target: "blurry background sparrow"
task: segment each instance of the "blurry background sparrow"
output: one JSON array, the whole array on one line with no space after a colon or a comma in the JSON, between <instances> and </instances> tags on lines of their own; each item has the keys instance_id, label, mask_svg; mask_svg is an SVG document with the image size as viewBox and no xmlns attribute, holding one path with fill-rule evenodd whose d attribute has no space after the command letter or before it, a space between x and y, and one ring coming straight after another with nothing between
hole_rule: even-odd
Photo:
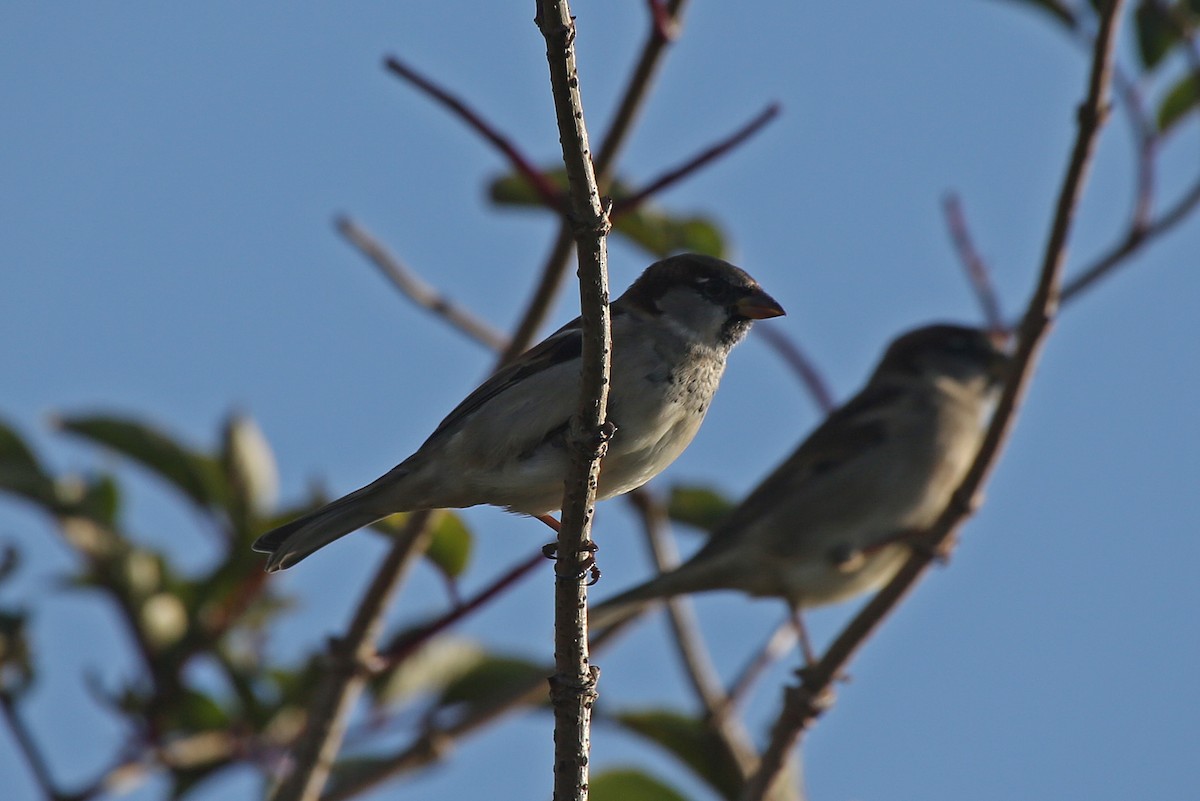
<instances>
[{"instance_id":1,"label":"blurry background sparrow","mask_svg":"<svg viewBox=\"0 0 1200 801\"><path fill-rule=\"evenodd\" d=\"M442 422L417 452L379 479L257 539L252 548L270 555L265 569L275 571L289 567L330 542L395 512L489 504L534 516L561 508L568 457L566 442L569 421L578 407L582 338L578 317L493 375L465 399ZM597 499L609 498L637 488L666 468L689 444L699 428L723 372L730 349L746 335L753 320L784 315L784 309L745 272L720 259L685 253L652 264L611 307L613 346L608 418L617 428L601 467Z\"/></svg>"},{"instance_id":2,"label":"blurry background sparrow","mask_svg":"<svg viewBox=\"0 0 1200 801\"><path fill-rule=\"evenodd\" d=\"M708 542L687 562L594 608L590 621L597 627L610 625L636 613L652 599L707 590L734 589L756 596L779 596L788 603L796 617L806 660L813 658L799 619L799 609L833 603L882 587L910 555L905 536L923 530L937 519L972 463L982 439L983 426L997 396L1008 358L991 335L981 330L951 325L933 325L908 332L891 343L863 390L832 414L721 523Z\"/></svg>"}]
</instances>

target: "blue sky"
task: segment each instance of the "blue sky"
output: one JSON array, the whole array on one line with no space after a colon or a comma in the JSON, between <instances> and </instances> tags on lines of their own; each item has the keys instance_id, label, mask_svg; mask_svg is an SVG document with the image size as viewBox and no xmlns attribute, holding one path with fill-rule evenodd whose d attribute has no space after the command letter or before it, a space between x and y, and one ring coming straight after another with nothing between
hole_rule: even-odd
<instances>
[{"instance_id":1,"label":"blue sky","mask_svg":"<svg viewBox=\"0 0 1200 801\"><path fill-rule=\"evenodd\" d=\"M381 57L392 52L468 99L542 164L559 157L541 39L531 22L533 4L497 4L451 16L441 4L249 3L78 5L66 10L11 3L0 9L0 105L6 112L0 159L0 414L26 432L60 470L111 464L48 430L50 413L107 409L146 417L206 446L231 407L253 414L276 450L286 500L299 500L313 481L339 492L361 485L407 455L489 368L489 354L401 300L331 229L334 214L352 214L427 278L501 328L514 323L554 230L546 214L490 209L483 187L507 166L456 121L381 70ZM1193 611L1200 606L1198 363L1200 218L1151 246L1115 277L1064 310L986 502L948 568L934 572L852 666L853 679L806 743L807 777L814 800L1182 797L1194 787L1200 651ZM1070 142L1086 64L1083 53L1022 3L695 5L621 170L636 183L710 144L776 100L785 113L749 145L659 198L670 209L720 218L733 242L733 257L787 307L790 316L770 322L809 348L841 398L853 392L890 336L931 319L979 320L940 217L942 194L957 191L1010 315L1030 292ZM85 672L115 682L133 668L110 614L86 594L64 594L55 583L72 563L42 519L6 500L0 502L0 538L19 541L29 558L3 599L37 606L36 646L48 666L29 713L65 782L89 778L119 732L85 695ZM654 487L701 481L741 494L773 467L818 420L811 402L762 340L738 348L701 436ZM550 719L528 715L462 747L447 765L380 797L461 798L487 776L497 798L549 797ZM373 537L350 537L284 577L302 601L270 647L296 657L342 627L381 546ZM598 137L644 33L644 4L576 3L584 108ZM650 621L601 660L603 704L690 704L661 620ZM1106 129L1070 250L1074 269L1112 245L1130 210L1131 146L1123 117ZM549 655L550 569L462 628L496 648ZM698 604L718 665L728 677L781 615L779 604L713 596ZM128 512L140 537L198 567L213 555L203 536L158 487L125 470L137 487ZM541 527L486 508L466 513L481 537L468 589L544 541ZM601 509L602 598L649 571L636 531L618 502ZM1169 203L1197 172L1200 127L1193 116L1162 153L1161 192ZM608 727L594 734L596 768L647 760L647 749ZM400 598L392 619L411 619L442 602L438 580L422 571ZM791 663L768 674L748 711L752 732L764 733ZM34 798L34 789L5 732L0 735L0 767L10 799ZM623 289L649 260L618 240L611 244L612 285ZM216 782L197 798L255 797L258 780L249 772ZM853 609L837 608L811 616L817 640L829 638ZM696 784L670 761L650 756L651 768L702 797ZM152 782L131 797L158 798L163 786ZM577 313L569 292L554 321Z\"/></svg>"}]
</instances>

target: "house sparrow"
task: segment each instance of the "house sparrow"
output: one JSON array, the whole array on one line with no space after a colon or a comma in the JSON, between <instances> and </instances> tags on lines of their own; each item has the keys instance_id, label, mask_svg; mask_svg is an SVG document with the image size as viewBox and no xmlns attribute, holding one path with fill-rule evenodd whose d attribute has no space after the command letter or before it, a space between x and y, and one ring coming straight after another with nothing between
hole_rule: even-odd
<instances>
[{"instance_id":1,"label":"house sparrow","mask_svg":"<svg viewBox=\"0 0 1200 801\"><path fill-rule=\"evenodd\" d=\"M891 343L863 390L833 413L720 524L707 543L685 563L593 608L590 622L602 628L632 616L653 599L705 590L734 589L756 596L779 596L788 603L799 623L799 609L839 602L883 586L910 555L904 538L931 525L942 512L971 465L982 439L984 424L998 394L1008 358L986 331L951 325L933 325L908 332ZM806 658L811 662L811 650L799 624Z\"/></svg>"},{"instance_id":2,"label":"house sparrow","mask_svg":"<svg viewBox=\"0 0 1200 801\"><path fill-rule=\"evenodd\" d=\"M283 570L338 538L396 512L488 504L536 516L561 508L568 457L567 441L569 422L578 407L582 338L578 317L490 377L451 412L414 454L376 481L258 538L251 547L268 554L267 571ZM724 370L729 350L746 335L753 320L783 315L785 310L744 271L720 259L685 253L652 264L610 308L613 344L608 418L617 428L602 464L596 499L610 498L640 487L675 460L696 435Z\"/></svg>"}]
</instances>

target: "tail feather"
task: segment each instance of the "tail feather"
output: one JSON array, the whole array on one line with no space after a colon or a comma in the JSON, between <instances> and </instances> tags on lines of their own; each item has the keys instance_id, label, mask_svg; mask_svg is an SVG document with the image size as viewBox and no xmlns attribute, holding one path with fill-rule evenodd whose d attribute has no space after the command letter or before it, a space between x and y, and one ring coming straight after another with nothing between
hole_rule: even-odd
<instances>
[{"instance_id":1,"label":"tail feather","mask_svg":"<svg viewBox=\"0 0 1200 801\"><path fill-rule=\"evenodd\" d=\"M589 625L601 629L622 625L640 614L655 603L679 595L706 591L733 588L726 581L725 559L703 558L693 559L668 572L659 575L603 602L589 611Z\"/></svg>"},{"instance_id":2,"label":"tail feather","mask_svg":"<svg viewBox=\"0 0 1200 801\"><path fill-rule=\"evenodd\" d=\"M270 573L291 567L322 547L350 533L377 521L390 513L378 500L379 488L372 484L331 502L293 521L274 529L259 537L252 545L253 550L270 554L265 569Z\"/></svg>"}]
</instances>

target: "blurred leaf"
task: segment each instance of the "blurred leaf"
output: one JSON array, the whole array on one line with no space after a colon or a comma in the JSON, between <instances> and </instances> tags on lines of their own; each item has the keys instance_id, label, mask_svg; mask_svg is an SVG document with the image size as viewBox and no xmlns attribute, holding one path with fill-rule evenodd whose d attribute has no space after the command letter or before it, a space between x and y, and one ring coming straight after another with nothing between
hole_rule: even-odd
<instances>
[{"instance_id":1,"label":"blurred leaf","mask_svg":"<svg viewBox=\"0 0 1200 801\"><path fill-rule=\"evenodd\" d=\"M1200 74L1193 73L1184 76L1168 93L1160 106L1158 114L1158 126L1160 131L1165 131L1176 124L1188 114L1200 107Z\"/></svg>"},{"instance_id":2,"label":"blurred leaf","mask_svg":"<svg viewBox=\"0 0 1200 801\"><path fill-rule=\"evenodd\" d=\"M196 504L203 507L222 506L228 494L215 459L192 451L156 429L135 421L103 416L68 418L58 422L62 429L107 447L141 464L181 491Z\"/></svg>"},{"instance_id":3,"label":"blurred leaf","mask_svg":"<svg viewBox=\"0 0 1200 801\"><path fill-rule=\"evenodd\" d=\"M272 450L256 421L248 415L233 413L227 419L223 434L221 461L226 472L227 482L248 509L258 516L264 515L274 508L278 500L279 478L276 461Z\"/></svg>"},{"instance_id":4,"label":"blurred leaf","mask_svg":"<svg viewBox=\"0 0 1200 801\"><path fill-rule=\"evenodd\" d=\"M167 725L174 731L185 733L203 732L223 729L229 725L229 716L214 699L204 694L190 689L181 689L169 698L170 712L167 719Z\"/></svg>"},{"instance_id":5,"label":"blurred leaf","mask_svg":"<svg viewBox=\"0 0 1200 801\"><path fill-rule=\"evenodd\" d=\"M52 477L43 471L35 455L14 429L0 421L0 490L6 490L53 510L56 505L56 496Z\"/></svg>"},{"instance_id":6,"label":"blurred leaf","mask_svg":"<svg viewBox=\"0 0 1200 801\"><path fill-rule=\"evenodd\" d=\"M71 505L69 512L87 517L107 527L115 526L119 513L120 505L120 489L115 479L106 473L86 481L79 496Z\"/></svg>"},{"instance_id":7,"label":"blurred leaf","mask_svg":"<svg viewBox=\"0 0 1200 801\"><path fill-rule=\"evenodd\" d=\"M170 771L172 784L169 798L176 801L199 787L204 781L232 763L230 759L219 759L198 767L175 768Z\"/></svg>"},{"instance_id":8,"label":"blurred leaf","mask_svg":"<svg viewBox=\"0 0 1200 801\"><path fill-rule=\"evenodd\" d=\"M438 706L445 707L457 704L465 704L473 708L486 708L498 702L506 702L514 692L518 692L523 688L536 686L540 682L544 683L553 672L552 667L521 658L490 655L486 655L476 664L446 686L438 701Z\"/></svg>"},{"instance_id":9,"label":"blurred leaf","mask_svg":"<svg viewBox=\"0 0 1200 801\"><path fill-rule=\"evenodd\" d=\"M1073 29L1076 25L1076 19L1074 13L1068 5L1059 0L1016 0L1019 2L1034 6L1048 13L1058 21L1067 27Z\"/></svg>"},{"instance_id":10,"label":"blurred leaf","mask_svg":"<svg viewBox=\"0 0 1200 801\"><path fill-rule=\"evenodd\" d=\"M443 636L432 639L406 658L396 667L372 679L370 689L377 705L392 705L416 694L443 691L450 684L460 679L484 660L486 655L481 646L471 640L450 636Z\"/></svg>"},{"instance_id":11,"label":"blurred leaf","mask_svg":"<svg viewBox=\"0 0 1200 801\"><path fill-rule=\"evenodd\" d=\"M718 736L699 718L665 710L618 713L613 719L627 729L655 743L675 756L726 799L738 798L743 783L737 762Z\"/></svg>"},{"instance_id":12,"label":"blurred leaf","mask_svg":"<svg viewBox=\"0 0 1200 801\"><path fill-rule=\"evenodd\" d=\"M685 796L659 779L635 769L609 769L592 777L589 783L589 801L687 801Z\"/></svg>"},{"instance_id":13,"label":"blurred leaf","mask_svg":"<svg viewBox=\"0 0 1200 801\"><path fill-rule=\"evenodd\" d=\"M0 584L11 578L20 566L21 558L21 553L13 544L5 544L0 555Z\"/></svg>"},{"instance_id":14,"label":"blurred leaf","mask_svg":"<svg viewBox=\"0 0 1200 801\"><path fill-rule=\"evenodd\" d=\"M336 796L341 794L346 786L352 786L362 777L374 775L391 761L387 758L379 757L351 757L337 760L331 768L329 778L321 797ZM481 792L481 797L489 797Z\"/></svg>"},{"instance_id":15,"label":"blurred leaf","mask_svg":"<svg viewBox=\"0 0 1200 801\"><path fill-rule=\"evenodd\" d=\"M26 609L0 609L0 691L11 696L19 695L31 686L35 675L35 668L27 634L29 614Z\"/></svg>"},{"instance_id":16,"label":"blurred leaf","mask_svg":"<svg viewBox=\"0 0 1200 801\"><path fill-rule=\"evenodd\" d=\"M1154 2L1143 0L1138 6L1135 16L1135 23L1139 53L1143 66L1148 69L1154 68L1180 39L1179 29Z\"/></svg>"},{"instance_id":17,"label":"blurred leaf","mask_svg":"<svg viewBox=\"0 0 1200 801\"><path fill-rule=\"evenodd\" d=\"M723 234L713 220L702 217L674 217L644 202L639 208L616 217L613 232L630 240L655 256L661 258L680 251L696 252L717 257L726 256L726 247Z\"/></svg>"},{"instance_id":18,"label":"blurred leaf","mask_svg":"<svg viewBox=\"0 0 1200 801\"><path fill-rule=\"evenodd\" d=\"M703 217L684 217L672 215L647 201L615 218L613 232L626 238L657 257L664 257L678 251L691 251L719 257L726 255L725 237L714 221ZM522 175L513 173L493 180L489 188L489 196L499 206L520 206L544 208L540 196ZM607 192L617 204L633 195L632 191L622 181L614 181ZM566 191L566 181L564 169L546 170L546 175L560 191Z\"/></svg>"},{"instance_id":19,"label":"blurred leaf","mask_svg":"<svg viewBox=\"0 0 1200 801\"><path fill-rule=\"evenodd\" d=\"M668 516L673 520L710 532L734 509L735 504L711 487L677 485L672 487L667 508Z\"/></svg>"},{"instance_id":20,"label":"blurred leaf","mask_svg":"<svg viewBox=\"0 0 1200 801\"><path fill-rule=\"evenodd\" d=\"M425 556L450 579L457 578L468 565L473 546L473 537L460 516L448 510L439 513L431 535L430 544Z\"/></svg>"}]
</instances>

